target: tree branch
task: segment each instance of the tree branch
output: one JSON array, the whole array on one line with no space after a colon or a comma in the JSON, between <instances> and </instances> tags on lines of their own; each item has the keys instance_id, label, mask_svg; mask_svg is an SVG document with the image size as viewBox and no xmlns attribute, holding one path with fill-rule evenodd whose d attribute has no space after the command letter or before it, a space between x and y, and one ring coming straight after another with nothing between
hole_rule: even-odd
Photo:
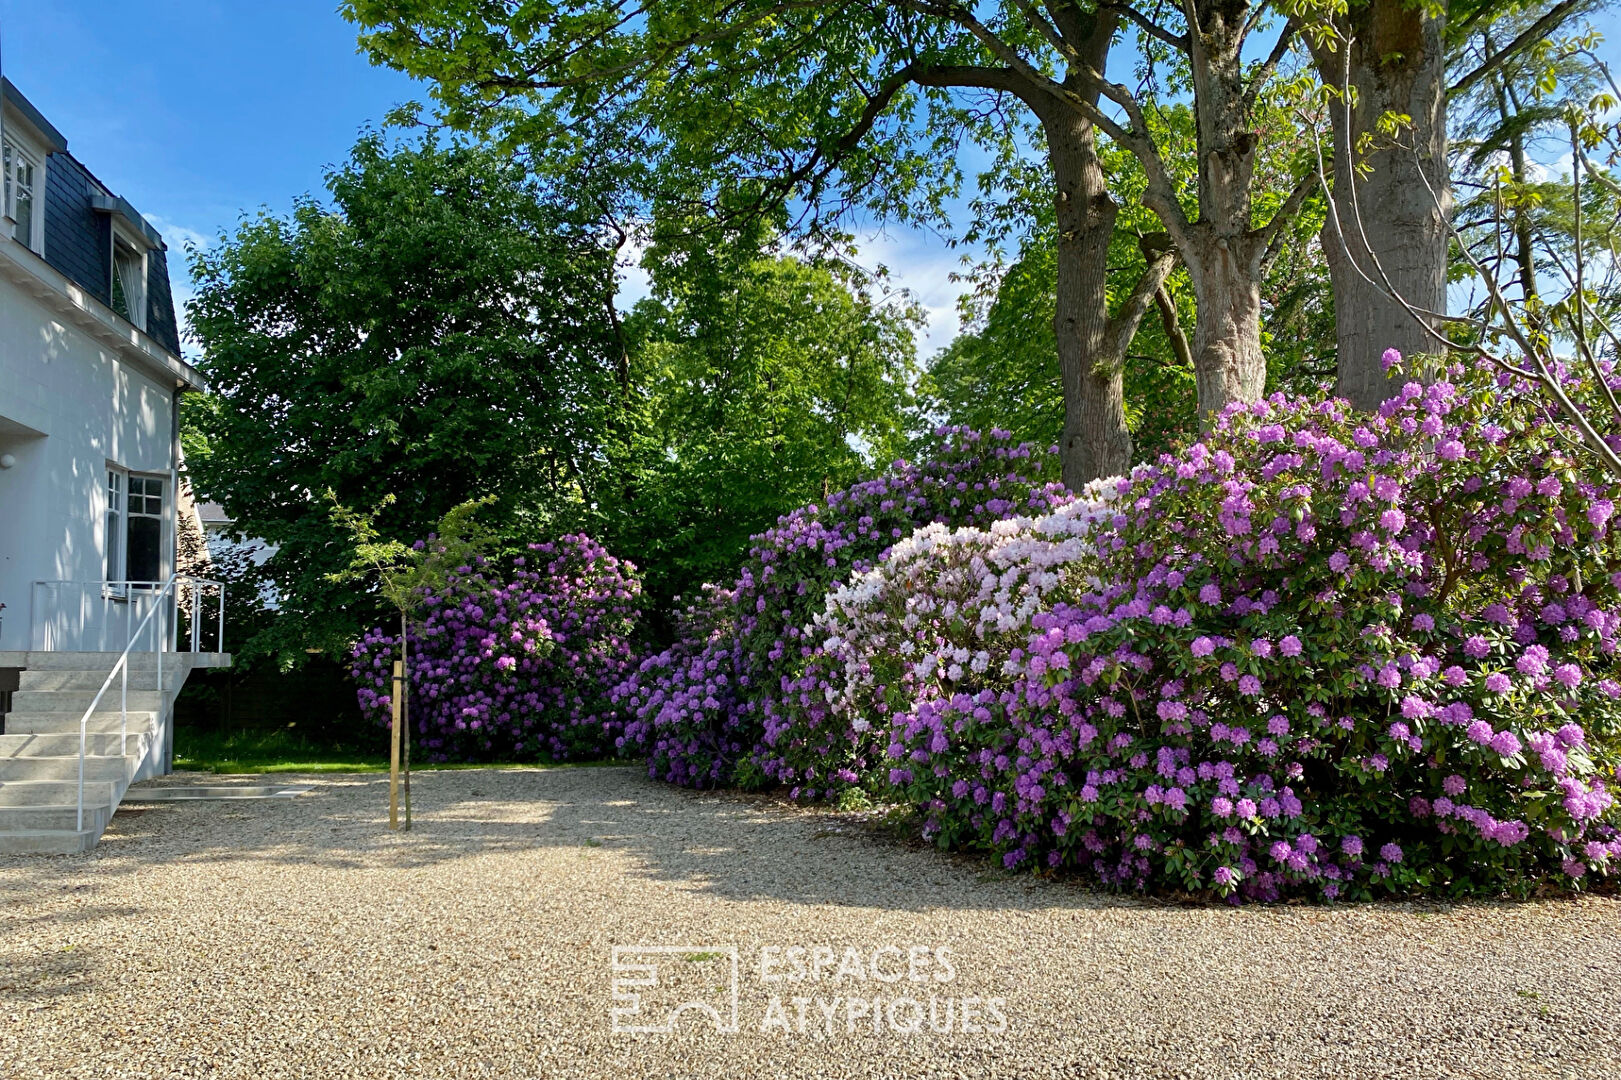
<instances>
[{"instance_id":1,"label":"tree branch","mask_svg":"<svg viewBox=\"0 0 1621 1080\"><path fill-rule=\"evenodd\" d=\"M1147 267L1118 313L1108 320L1106 332L1110 343L1109 356L1123 357L1149 306L1161 289L1177 259L1168 234L1151 234L1140 238L1139 244L1148 263Z\"/></svg>"},{"instance_id":2,"label":"tree branch","mask_svg":"<svg viewBox=\"0 0 1621 1080\"><path fill-rule=\"evenodd\" d=\"M1500 50L1489 57L1476 68L1463 76L1448 89L1448 97L1456 97L1466 92L1482 79L1531 44L1543 38L1561 23L1577 7L1581 0L1562 0L1544 15Z\"/></svg>"},{"instance_id":3,"label":"tree branch","mask_svg":"<svg viewBox=\"0 0 1621 1080\"><path fill-rule=\"evenodd\" d=\"M1266 225L1253 233L1261 250L1256 270L1263 275L1280 253L1285 227L1298 215L1303 204L1319 183L1319 174L1314 168L1302 176Z\"/></svg>"},{"instance_id":4,"label":"tree branch","mask_svg":"<svg viewBox=\"0 0 1621 1080\"><path fill-rule=\"evenodd\" d=\"M1253 110L1261 89L1275 72L1282 59L1287 53L1298 30L1297 24L1291 19L1284 27L1267 58L1254 73L1244 93L1244 107L1247 113Z\"/></svg>"},{"instance_id":5,"label":"tree branch","mask_svg":"<svg viewBox=\"0 0 1621 1080\"><path fill-rule=\"evenodd\" d=\"M1187 34L1178 35L1173 33L1138 11L1128 3L1114 3L1106 5L1117 11L1127 19L1139 27L1142 31L1172 47L1184 52L1188 51L1190 42Z\"/></svg>"}]
</instances>

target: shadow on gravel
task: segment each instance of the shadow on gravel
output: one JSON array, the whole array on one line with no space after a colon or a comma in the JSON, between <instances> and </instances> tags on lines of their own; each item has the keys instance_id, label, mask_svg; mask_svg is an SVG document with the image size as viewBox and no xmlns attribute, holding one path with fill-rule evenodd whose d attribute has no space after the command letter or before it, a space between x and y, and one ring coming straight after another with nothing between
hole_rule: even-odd
<instances>
[{"instance_id":1,"label":"shadow on gravel","mask_svg":"<svg viewBox=\"0 0 1621 1080\"><path fill-rule=\"evenodd\" d=\"M286 802L171 804L120 812L94 853L63 857L0 857L0 896L11 901L44 900L67 881L104 880L137 870L151 859L227 864L242 862L328 868L428 868L476 857L553 849L601 849L628 857L627 874L680 883L731 900L770 899L795 903L907 911L938 909L1091 909L1128 906L1134 902L1066 884L1000 874L990 863L897 843L844 817L756 798L676 788L648 779L639 766L430 772L413 774L414 829L407 833L387 830L387 777L378 774L298 777L315 791Z\"/></svg>"}]
</instances>

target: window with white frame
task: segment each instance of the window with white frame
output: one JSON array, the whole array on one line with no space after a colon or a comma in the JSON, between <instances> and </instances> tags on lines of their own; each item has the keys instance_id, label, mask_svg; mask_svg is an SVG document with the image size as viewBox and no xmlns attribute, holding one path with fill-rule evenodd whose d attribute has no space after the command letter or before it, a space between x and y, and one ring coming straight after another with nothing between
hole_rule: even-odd
<instances>
[{"instance_id":1,"label":"window with white frame","mask_svg":"<svg viewBox=\"0 0 1621 1080\"><path fill-rule=\"evenodd\" d=\"M43 188L44 170L41 157L7 136L0 144L0 170L3 174L3 210L15 221L14 238L37 253L42 251L43 231Z\"/></svg>"},{"instance_id":2,"label":"window with white frame","mask_svg":"<svg viewBox=\"0 0 1621 1080\"><path fill-rule=\"evenodd\" d=\"M116 466L109 466L107 473L107 506L105 522L106 579L113 594L124 595L124 581L137 589L151 587L161 579L163 561L166 477L133 473Z\"/></svg>"},{"instance_id":3,"label":"window with white frame","mask_svg":"<svg viewBox=\"0 0 1621 1080\"><path fill-rule=\"evenodd\" d=\"M121 231L115 229L114 233L111 293L113 310L140 329L145 330L147 305L146 298L146 246L132 240Z\"/></svg>"}]
</instances>

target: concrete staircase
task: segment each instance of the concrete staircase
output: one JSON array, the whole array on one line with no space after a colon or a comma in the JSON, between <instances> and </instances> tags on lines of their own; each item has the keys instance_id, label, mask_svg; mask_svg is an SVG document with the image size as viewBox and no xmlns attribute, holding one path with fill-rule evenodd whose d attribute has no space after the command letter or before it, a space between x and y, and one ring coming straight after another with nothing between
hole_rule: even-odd
<instances>
[{"instance_id":1,"label":"concrete staircase","mask_svg":"<svg viewBox=\"0 0 1621 1080\"><path fill-rule=\"evenodd\" d=\"M129 661L126 726L121 724L122 677L114 678L86 725L83 822L78 821L80 721L121 654L108 652L0 653L0 667L22 668L0 738L0 853L80 853L94 847L131 783L172 771L174 701L192 668L230 666L230 654L165 653L161 687L153 654L132 652Z\"/></svg>"}]
</instances>

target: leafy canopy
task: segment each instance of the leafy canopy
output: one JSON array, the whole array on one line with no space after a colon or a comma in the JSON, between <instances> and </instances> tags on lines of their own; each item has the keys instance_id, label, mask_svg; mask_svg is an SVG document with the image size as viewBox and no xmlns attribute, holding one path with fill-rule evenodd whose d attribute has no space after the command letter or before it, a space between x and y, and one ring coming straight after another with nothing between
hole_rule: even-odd
<instances>
[{"instance_id":1,"label":"leafy canopy","mask_svg":"<svg viewBox=\"0 0 1621 1080\"><path fill-rule=\"evenodd\" d=\"M624 321L633 399L622 485L602 491L598 531L613 549L646 568L648 593L662 603L705 582L725 580L748 549L750 537L770 527L780 516L891 460L901 446L915 360L914 330L920 317L906 297L874 295L879 282L837 261L819 260L784 252L763 227L723 236L721 230L677 220L661 223L643 260L653 288Z\"/></svg>"},{"instance_id":2,"label":"leafy canopy","mask_svg":"<svg viewBox=\"0 0 1621 1080\"><path fill-rule=\"evenodd\" d=\"M613 262L594 234L539 196L523 170L495 152L453 143L395 146L368 134L327 178L330 200L303 197L285 219L263 212L191 259L199 291L188 309L212 393L187 402L187 461L199 492L225 505L240 537L259 537L278 548L264 569L275 580L282 613L245 651L291 655L343 646L378 616L377 598L355 581L336 588L328 576L349 566L356 550L353 534L329 514L323 492L345 506L380 505L374 526L382 540L419 540L452 508L486 494L494 498L486 517L496 533L535 531L577 510L604 466L601 444L614 407L612 333L605 304Z\"/></svg>"}]
</instances>

